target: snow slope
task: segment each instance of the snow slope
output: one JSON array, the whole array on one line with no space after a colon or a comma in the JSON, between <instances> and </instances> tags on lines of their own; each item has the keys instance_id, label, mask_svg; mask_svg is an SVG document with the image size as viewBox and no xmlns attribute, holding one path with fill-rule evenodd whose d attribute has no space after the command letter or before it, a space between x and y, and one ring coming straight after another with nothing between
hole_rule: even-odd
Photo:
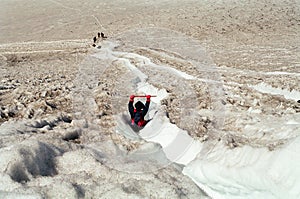
<instances>
[{"instance_id":1,"label":"snow slope","mask_svg":"<svg viewBox=\"0 0 300 199\"><path fill-rule=\"evenodd\" d=\"M134 92L139 93L157 95L157 98L152 98L152 106L150 110L153 116L153 110L157 110L158 112L144 129L140 130L138 134L139 139L143 139L149 142L159 143L166 156L170 161L184 165L183 173L191 178L202 189L211 197L216 199L249 198L300 198L300 185L297 180L300 176L300 166L299 168L300 156L296 154L300 146L300 139L297 137L281 147L271 151L267 148L254 148L247 145L233 149L228 148L223 142L210 141L203 143L195 140L184 131L170 121L166 116L159 101L167 97L167 92L163 89L156 88L147 81L153 77L146 75L143 71L146 66L148 70L157 69L161 72L165 71L169 74L175 75L178 82L180 79L193 80L197 79L196 77L179 70L165 66L160 66L154 63L146 57L133 53L111 52L115 59L120 59L125 67L139 79ZM118 124L118 132L134 140L135 132L126 126L126 121L122 120ZM285 92L283 95L288 99L299 99L297 91L292 91L291 93ZM262 85L252 86L259 91L265 92L267 86ZM299 124L296 120L292 126L293 131L299 131ZM268 91L272 94L283 94L269 88ZM206 81L214 84L218 81ZM203 77L198 79L203 82ZM135 41L145 41L136 39ZM156 79L157 83L161 80ZM192 61L191 55L188 55ZM260 129L257 126L255 130Z\"/></svg>"},{"instance_id":2,"label":"snow slope","mask_svg":"<svg viewBox=\"0 0 300 199\"><path fill-rule=\"evenodd\" d=\"M148 197L161 198L169 197L208 198L198 187L202 189L209 197L217 199L238 198L299 198L300 157L297 153L300 147L300 118L296 108L289 107L276 114L269 114L267 105L259 106L265 97L273 100L273 94L281 94L261 84L257 87L248 86L244 91L242 83L228 82L226 88L239 88L238 94L224 93L223 82L214 65L198 42L174 32L160 29L143 29L123 34L114 41L103 41L100 48L93 49L93 54L85 58L79 67L78 74L74 81L73 99L74 115L72 119L66 118L62 115L37 119L5 122L0 126L1 145L0 152L0 197L9 198L21 197L30 198L58 197L63 198L113 198L144 198ZM131 93L158 95L151 99L151 104L147 119L152 119L144 129L131 128L127 107L128 98ZM259 141L270 143L274 140L282 144L272 149L259 145ZM248 95L250 89L249 104L244 98L242 91ZM279 108L289 105L283 98ZM234 114L234 122L227 119ZM197 122L207 122L207 126ZM237 144L238 138L243 140ZM292 97L298 96L297 91ZM281 114L286 117L277 116Z\"/></svg>"},{"instance_id":3,"label":"snow slope","mask_svg":"<svg viewBox=\"0 0 300 199\"><path fill-rule=\"evenodd\" d=\"M300 176L299 161L300 163L300 156L296 153L300 146L299 138L292 140L287 144L273 151L266 148L254 148L248 145L233 149L228 148L223 142L210 142L202 143L193 139L186 132L170 122L160 105L160 101L168 96L165 90L156 88L147 82L149 77L139 69L146 65L148 69L155 68L177 76L177 79L185 79L192 80L197 78L176 69L156 65L147 58L137 54L131 53L112 52L116 59L121 56L121 60L124 66L138 77L140 81L136 84L135 91L137 93L157 95L157 98L152 98L152 106L150 111L153 116L153 110L157 110L158 112L145 128L139 131L139 139L143 139L149 142L159 143L167 158L173 162L185 165L183 173L190 177L194 182L210 196L215 199L250 198L300 198L300 185L297 180ZM126 126L126 121L121 121L118 125L119 133L126 135L130 138L134 139L135 132ZM296 122L293 128L295 132L299 130L299 123ZM252 87L262 92L263 85ZM288 99L296 99L298 96L292 98L285 94Z\"/></svg>"}]
</instances>

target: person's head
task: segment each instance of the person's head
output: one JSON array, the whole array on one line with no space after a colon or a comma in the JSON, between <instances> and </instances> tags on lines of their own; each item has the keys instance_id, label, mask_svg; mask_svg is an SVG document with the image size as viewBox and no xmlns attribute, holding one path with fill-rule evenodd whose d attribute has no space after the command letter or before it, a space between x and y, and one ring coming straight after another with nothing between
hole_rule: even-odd
<instances>
[{"instance_id":1,"label":"person's head","mask_svg":"<svg viewBox=\"0 0 300 199\"><path fill-rule=\"evenodd\" d=\"M141 101L139 101L135 103L135 107L137 111L141 111L140 110L144 109L145 106L144 105Z\"/></svg>"}]
</instances>

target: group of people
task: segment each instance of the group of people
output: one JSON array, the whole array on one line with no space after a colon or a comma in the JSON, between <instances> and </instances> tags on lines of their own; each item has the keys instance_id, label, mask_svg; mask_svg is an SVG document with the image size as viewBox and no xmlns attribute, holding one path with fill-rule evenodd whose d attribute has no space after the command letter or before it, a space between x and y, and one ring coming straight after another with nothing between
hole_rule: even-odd
<instances>
[{"instance_id":1,"label":"group of people","mask_svg":"<svg viewBox=\"0 0 300 199\"><path fill-rule=\"evenodd\" d=\"M99 38L105 39L108 37L106 36L105 35L103 32L98 32L97 36L94 36L93 39L93 47L96 47L96 43Z\"/></svg>"}]
</instances>

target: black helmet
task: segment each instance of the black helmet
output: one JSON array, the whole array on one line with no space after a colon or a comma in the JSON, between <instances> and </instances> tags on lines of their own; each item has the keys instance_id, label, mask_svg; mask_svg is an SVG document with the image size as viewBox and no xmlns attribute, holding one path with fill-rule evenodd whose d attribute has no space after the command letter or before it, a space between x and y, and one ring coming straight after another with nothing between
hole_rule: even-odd
<instances>
[{"instance_id":1,"label":"black helmet","mask_svg":"<svg viewBox=\"0 0 300 199\"><path fill-rule=\"evenodd\" d=\"M140 101L139 101L135 103L135 107L138 111L144 109L145 108L144 104Z\"/></svg>"}]
</instances>

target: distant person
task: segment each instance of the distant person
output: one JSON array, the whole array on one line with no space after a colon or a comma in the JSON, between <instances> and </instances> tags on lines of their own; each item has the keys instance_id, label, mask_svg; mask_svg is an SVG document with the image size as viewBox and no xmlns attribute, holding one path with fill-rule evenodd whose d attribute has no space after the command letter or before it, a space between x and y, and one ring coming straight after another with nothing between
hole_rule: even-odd
<instances>
[{"instance_id":1,"label":"distant person","mask_svg":"<svg viewBox=\"0 0 300 199\"><path fill-rule=\"evenodd\" d=\"M97 40L96 35L93 39L93 40L95 44Z\"/></svg>"},{"instance_id":2,"label":"distant person","mask_svg":"<svg viewBox=\"0 0 300 199\"><path fill-rule=\"evenodd\" d=\"M100 32L98 32L98 38L100 38Z\"/></svg>"},{"instance_id":3,"label":"distant person","mask_svg":"<svg viewBox=\"0 0 300 199\"><path fill-rule=\"evenodd\" d=\"M147 98L145 105L140 101L137 101L133 107L133 105L135 96L133 95L131 95L130 98L128 105L129 112L131 117L131 123L132 125L136 125L140 127L142 127L146 125L148 121L145 121L144 118L147 113L149 109L150 101L151 96L149 95L146 96L146 100ZM135 109L134 107L135 105Z\"/></svg>"},{"instance_id":4,"label":"distant person","mask_svg":"<svg viewBox=\"0 0 300 199\"><path fill-rule=\"evenodd\" d=\"M102 31L101 33L101 37L104 39L108 38L107 37L107 35L106 37Z\"/></svg>"},{"instance_id":5,"label":"distant person","mask_svg":"<svg viewBox=\"0 0 300 199\"><path fill-rule=\"evenodd\" d=\"M299 103L300 103L300 100L296 101Z\"/></svg>"}]
</instances>

